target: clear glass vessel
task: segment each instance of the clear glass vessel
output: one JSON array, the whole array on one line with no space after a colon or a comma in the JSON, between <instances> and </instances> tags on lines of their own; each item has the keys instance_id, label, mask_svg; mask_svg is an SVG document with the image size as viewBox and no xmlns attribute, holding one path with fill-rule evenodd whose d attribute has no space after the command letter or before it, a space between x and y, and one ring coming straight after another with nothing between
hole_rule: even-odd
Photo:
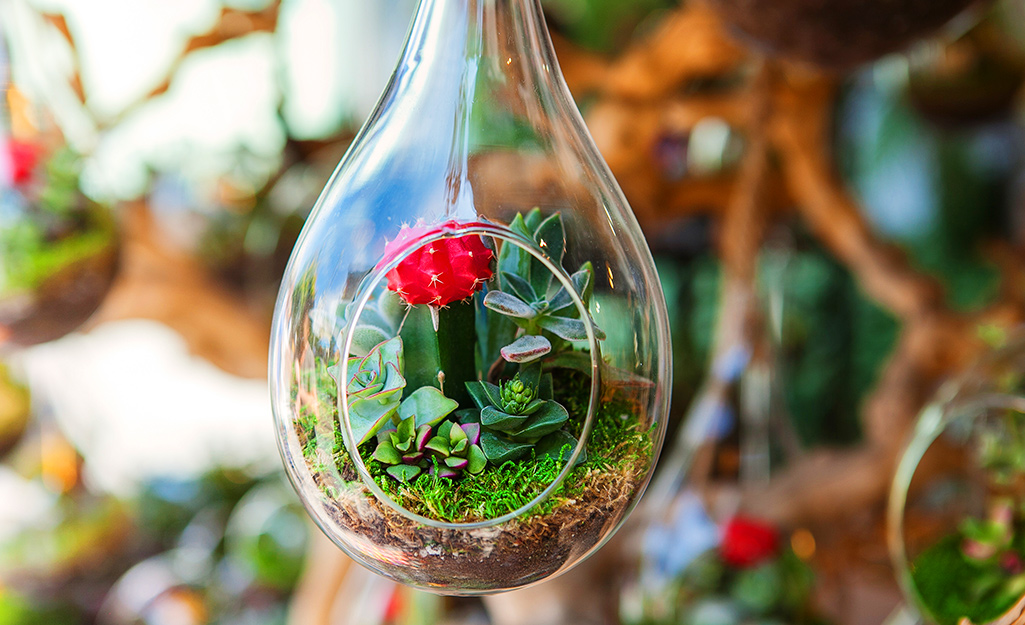
<instances>
[{"instance_id":1,"label":"clear glass vessel","mask_svg":"<svg viewBox=\"0 0 1025 625\"><path fill-rule=\"evenodd\" d=\"M914 606L925 622L942 625L1020 622L1025 608L1025 337L1020 335L982 359L962 377L946 385L922 413L895 473L888 512L891 556L908 603Z\"/></svg>"},{"instance_id":2,"label":"clear glass vessel","mask_svg":"<svg viewBox=\"0 0 1025 625\"><path fill-rule=\"evenodd\" d=\"M669 332L664 297L644 238L620 189L597 151L562 78L537 0L421 0L397 69L384 94L313 209L283 278L273 326L270 379L280 447L292 482L320 527L349 555L372 570L414 586L450 594L478 594L523 587L564 571L600 546L624 520L648 481L662 441L671 374Z\"/></svg>"}]
</instances>

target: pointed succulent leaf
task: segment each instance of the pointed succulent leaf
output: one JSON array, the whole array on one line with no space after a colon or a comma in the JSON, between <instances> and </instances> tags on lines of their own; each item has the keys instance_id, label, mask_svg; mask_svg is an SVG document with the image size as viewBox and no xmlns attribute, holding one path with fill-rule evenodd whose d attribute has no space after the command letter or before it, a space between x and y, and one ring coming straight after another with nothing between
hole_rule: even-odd
<instances>
[{"instance_id":1,"label":"pointed succulent leaf","mask_svg":"<svg viewBox=\"0 0 1025 625\"><path fill-rule=\"evenodd\" d=\"M581 268L571 277L578 294L585 305L589 304L593 292L594 284L594 272L592 263L589 260L581 265Z\"/></svg>"},{"instance_id":2,"label":"pointed succulent leaf","mask_svg":"<svg viewBox=\"0 0 1025 625\"><path fill-rule=\"evenodd\" d=\"M469 446L469 442L467 438L463 437L457 441L450 441L451 449L450 453L457 456L461 456L465 455L466 450Z\"/></svg>"},{"instance_id":3,"label":"pointed succulent leaf","mask_svg":"<svg viewBox=\"0 0 1025 625\"><path fill-rule=\"evenodd\" d=\"M541 221L533 229L532 238L540 252L556 265L561 267L565 246L565 235L560 213L555 213ZM539 258L532 255L530 259L530 271L528 279L533 289L540 299L546 299L549 290L554 279L554 275ZM537 216L540 220L540 212Z\"/></svg>"},{"instance_id":4,"label":"pointed succulent leaf","mask_svg":"<svg viewBox=\"0 0 1025 625\"><path fill-rule=\"evenodd\" d=\"M375 450L372 457L377 460L385 464L393 465L402 463L401 455L395 448L391 442L392 441L384 441L379 444Z\"/></svg>"},{"instance_id":5,"label":"pointed succulent leaf","mask_svg":"<svg viewBox=\"0 0 1025 625\"><path fill-rule=\"evenodd\" d=\"M477 408L460 409L454 413L459 423L464 426L473 424L479 426L481 410Z\"/></svg>"},{"instance_id":6,"label":"pointed succulent leaf","mask_svg":"<svg viewBox=\"0 0 1025 625\"><path fill-rule=\"evenodd\" d=\"M471 445L467 453L468 466L464 470L471 474L478 474L484 469L487 463L487 459L481 448L477 444Z\"/></svg>"},{"instance_id":7,"label":"pointed succulent leaf","mask_svg":"<svg viewBox=\"0 0 1025 625\"><path fill-rule=\"evenodd\" d=\"M452 448L455 449L459 442L467 440L467 436L462 428L457 425L453 424L448 428L447 435L451 443Z\"/></svg>"},{"instance_id":8,"label":"pointed succulent leaf","mask_svg":"<svg viewBox=\"0 0 1025 625\"><path fill-rule=\"evenodd\" d=\"M404 464L413 465L421 461L424 457L424 453L419 451L411 453L407 453L402 456L402 461Z\"/></svg>"},{"instance_id":9,"label":"pointed succulent leaf","mask_svg":"<svg viewBox=\"0 0 1025 625\"><path fill-rule=\"evenodd\" d=\"M395 437L402 441L413 441L416 435L416 427L414 419L410 417L403 417L397 425Z\"/></svg>"},{"instance_id":10,"label":"pointed succulent leaf","mask_svg":"<svg viewBox=\"0 0 1025 625\"><path fill-rule=\"evenodd\" d=\"M573 310L574 302L565 287L561 287L549 301L548 313L553 314L571 315Z\"/></svg>"},{"instance_id":11,"label":"pointed succulent leaf","mask_svg":"<svg viewBox=\"0 0 1025 625\"><path fill-rule=\"evenodd\" d=\"M542 316L537 321L539 326L566 340L574 341L585 340L588 338L584 322L578 319L572 319L564 317L550 316Z\"/></svg>"},{"instance_id":12,"label":"pointed succulent leaf","mask_svg":"<svg viewBox=\"0 0 1025 625\"><path fill-rule=\"evenodd\" d=\"M542 375L541 374L538 385L538 397L543 400L552 400L554 395L553 384L553 377L551 373L546 373Z\"/></svg>"},{"instance_id":13,"label":"pointed succulent leaf","mask_svg":"<svg viewBox=\"0 0 1025 625\"><path fill-rule=\"evenodd\" d=\"M547 338L537 335L523 335L511 344L501 349L501 355L506 361L516 363L525 363L533 361L551 352L552 348L551 342Z\"/></svg>"},{"instance_id":14,"label":"pointed succulent leaf","mask_svg":"<svg viewBox=\"0 0 1025 625\"><path fill-rule=\"evenodd\" d=\"M469 463L467 459L454 456L450 456L444 460L444 463L450 468L458 470L461 470L468 466Z\"/></svg>"},{"instance_id":15,"label":"pointed succulent leaf","mask_svg":"<svg viewBox=\"0 0 1025 625\"><path fill-rule=\"evenodd\" d=\"M574 305L574 301L565 287L561 287L549 302L548 312L552 314L560 313L564 316L579 317L579 311ZM592 288L592 269L589 261L583 268L571 276L571 281L583 303L587 306Z\"/></svg>"},{"instance_id":16,"label":"pointed succulent leaf","mask_svg":"<svg viewBox=\"0 0 1025 625\"><path fill-rule=\"evenodd\" d=\"M390 363L394 364L396 368L400 373L403 369L403 346L401 337L394 337L374 348L380 355L382 365Z\"/></svg>"},{"instance_id":17,"label":"pointed succulent leaf","mask_svg":"<svg viewBox=\"0 0 1025 625\"><path fill-rule=\"evenodd\" d=\"M519 410L519 414L526 415L531 415L539 409L545 404L545 400L540 398L534 400L520 411Z\"/></svg>"},{"instance_id":18,"label":"pointed succulent leaf","mask_svg":"<svg viewBox=\"0 0 1025 625\"><path fill-rule=\"evenodd\" d=\"M515 273L503 272L501 275L503 283L503 287L509 292L528 304L539 300L538 294L534 290L530 283Z\"/></svg>"},{"instance_id":19,"label":"pointed succulent leaf","mask_svg":"<svg viewBox=\"0 0 1025 625\"><path fill-rule=\"evenodd\" d=\"M479 444L479 442L481 427L479 423L467 423L460 426L465 434L471 446Z\"/></svg>"},{"instance_id":20,"label":"pointed succulent leaf","mask_svg":"<svg viewBox=\"0 0 1025 625\"><path fill-rule=\"evenodd\" d=\"M560 212L555 212L547 217L535 230L534 239L539 245L543 251L557 266L561 266L565 250L565 230Z\"/></svg>"},{"instance_id":21,"label":"pointed succulent leaf","mask_svg":"<svg viewBox=\"0 0 1025 625\"><path fill-rule=\"evenodd\" d=\"M453 479L457 478L461 475L460 471L450 468L443 464L436 467L432 466L429 471L431 475L436 475L443 478Z\"/></svg>"},{"instance_id":22,"label":"pointed succulent leaf","mask_svg":"<svg viewBox=\"0 0 1025 625\"><path fill-rule=\"evenodd\" d=\"M501 391L498 386L485 381L466 382L467 390L477 406L482 409L488 406L493 406L497 407L501 405Z\"/></svg>"},{"instance_id":23,"label":"pointed succulent leaf","mask_svg":"<svg viewBox=\"0 0 1025 625\"><path fill-rule=\"evenodd\" d=\"M559 430L542 438L535 447L535 454L538 459L545 457L551 457L556 459L567 460L573 452L578 442L573 436L562 430ZM586 450L581 452L577 460L577 464L586 460Z\"/></svg>"},{"instance_id":24,"label":"pointed succulent leaf","mask_svg":"<svg viewBox=\"0 0 1025 625\"><path fill-rule=\"evenodd\" d=\"M428 441L431 437L432 433L431 425L425 424L418 427L416 433L415 448L420 451L424 450Z\"/></svg>"},{"instance_id":25,"label":"pointed succulent leaf","mask_svg":"<svg viewBox=\"0 0 1025 625\"><path fill-rule=\"evenodd\" d=\"M447 438L440 436L435 436L428 441L425 448L434 452L443 457L447 457L451 452L450 444Z\"/></svg>"},{"instance_id":26,"label":"pointed succulent leaf","mask_svg":"<svg viewBox=\"0 0 1025 625\"><path fill-rule=\"evenodd\" d=\"M505 272L525 277L529 275L531 255L518 245L508 242L504 242L499 253L498 266L500 275ZM509 225L510 229L528 240L532 240L532 230L527 225L522 215L518 213Z\"/></svg>"},{"instance_id":27,"label":"pointed succulent leaf","mask_svg":"<svg viewBox=\"0 0 1025 625\"><path fill-rule=\"evenodd\" d=\"M482 432L480 447L488 461L497 466L509 461L516 460L525 456L530 452L532 445L524 443L519 443L511 441L492 432L486 430Z\"/></svg>"},{"instance_id":28,"label":"pointed succulent leaf","mask_svg":"<svg viewBox=\"0 0 1025 625\"><path fill-rule=\"evenodd\" d=\"M530 238L532 234L536 231L543 221L543 216L539 207L533 207L526 215L524 219L524 225L527 229L528 232L526 236Z\"/></svg>"},{"instance_id":29,"label":"pointed succulent leaf","mask_svg":"<svg viewBox=\"0 0 1025 625\"><path fill-rule=\"evenodd\" d=\"M490 429L505 432L509 432L516 431L529 417L525 415L511 415L500 411L492 406L487 406L481 413L481 424L485 430Z\"/></svg>"},{"instance_id":30,"label":"pointed succulent leaf","mask_svg":"<svg viewBox=\"0 0 1025 625\"><path fill-rule=\"evenodd\" d=\"M394 363L389 362L384 365L384 383L381 392L386 393L393 393L401 390L405 387L406 383L399 367Z\"/></svg>"},{"instance_id":31,"label":"pointed succulent leaf","mask_svg":"<svg viewBox=\"0 0 1025 625\"><path fill-rule=\"evenodd\" d=\"M399 465L391 466L386 469L386 472L394 478L401 482L406 483L410 482L421 473L422 469L418 466L412 465L401 464Z\"/></svg>"},{"instance_id":32,"label":"pointed succulent leaf","mask_svg":"<svg viewBox=\"0 0 1025 625\"><path fill-rule=\"evenodd\" d=\"M371 438L380 430L389 423L398 406L397 402L382 404L381 402L370 399L356 399L349 407L349 422L355 439L359 446Z\"/></svg>"},{"instance_id":33,"label":"pointed succulent leaf","mask_svg":"<svg viewBox=\"0 0 1025 625\"><path fill-rule=\"evenodd\" d=\"M568 412L562 405L554 401L546 401L542 407L521 426L515 433L517 439L537 439L560 429L568 419Z\"/></svg>"},{"instance_id":34,"label":"pointed succulent leaf","mask_svg":"<svg viewBox=\"0 0 1025 625\"><path fill-rule=\"evenodd\" d=\"M483 302L484 306L491 310L510 317L525 319L531 319L537 316L537 312L528 304L523 301L512 294L501 291L491 290L484 298Z\"/></svg>"},{"instance_id":35,"label":"pointed succulent leaf","mask_svg":"<svg viewBox=\"0 0 1025 625\"><path fill-rule=\"evenodd\" d=\"M439 424L436 429L436 435L446 439L447 441L450 437L450 433L452 428L456 425L454 422L446 420Z\"/></svg>"},{"instance_id":36,"label":"pointed succulent leaf","mask_svg":"<svg viewBox=\"0 0 1025 625\"><path fill-rule=\"evenodd\" d=\"M535 390L535 396L537 396L536 390L542 377L542 366L540 362L534 362L520 367L520 371L518 372L518 376L525 386Z\"/></svg>"},{"instance_id":37,"label":"pointed succulent leaf","mask_svg":"<svg viewBox=\"0 0 1025 625\"><path fill-rule=\"evenodd\" d=\"M403 454L406 454L413 450L415 451L414 446L414 440L407 438L400 438L397 434L393 433L392 438L392 443L396 450Z\"/></svg>"},{"instance_id":38,"label":"pointed succulent leaf","mask_svg":"<svg viewBox=\"0 0 1025 625\"><path fill-rule=\"evenodd\" d=\"M415 417L416 426L429 425L434 426L459 406L458 402L445 396L439 389L430 386L419 388L403 401L398 409L399 418L404 419Z\"/></svg>"}]
</instances>

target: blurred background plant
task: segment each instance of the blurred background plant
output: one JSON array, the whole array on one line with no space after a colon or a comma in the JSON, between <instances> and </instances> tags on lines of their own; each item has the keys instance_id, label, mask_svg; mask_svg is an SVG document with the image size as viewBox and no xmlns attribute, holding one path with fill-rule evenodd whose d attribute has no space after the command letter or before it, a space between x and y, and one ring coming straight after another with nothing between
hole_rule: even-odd
<instances>
[{"instance_id":1,"label":"blurred background plant","mask_svg":"<svg viewBox=\"0 0 1025 625\"><path fill-rule=\"evenodd\" d=\"M280 274L310 206L388 79L415 3L411 0L146 0L8 0L0 9L16 92L45 105L70 149L81 155L80 189L89 199L117 207L123 238L121 275L85 333L10 355L0 394L0 623L280 623L291 601L293 623L363 623L517 622L510 604L431 599L351 571L330 545L300 554L314 540L278 469L264 382L267 325ZM545 0L544 4L564 71L598 144L626 192L654 250L673 319L674 423L683 421L732 344L751 347L740 386L725 385L722 405L734 423L766 403L794 437L777 491L789 505L764 510L801 565L788 570L838 571L852 552L868 573L842 603L819 586L814 592L826 618L875 623L900 600L881 545L884 493L897 447L933 389L983 349L974 328L983 323L1005 328L1025 320L1025 25L1025 1L1003 0L976 6L923 41L837 74L770 58L701 3L670 0ZM805 517L824 519L841 507L859 510L857 539L811 533ZM741 436L719 440L719 475L740 470ZM739 399L760 373L772 376L771 397L755 393L756 407ZM749 313L761 318L762 342L735 339ZM607 623L620 618L608 597L595 602ZM510 187L542 184L511 173ZM362 606L347 615L334 600Z\"/></svg>"}]
</instances>

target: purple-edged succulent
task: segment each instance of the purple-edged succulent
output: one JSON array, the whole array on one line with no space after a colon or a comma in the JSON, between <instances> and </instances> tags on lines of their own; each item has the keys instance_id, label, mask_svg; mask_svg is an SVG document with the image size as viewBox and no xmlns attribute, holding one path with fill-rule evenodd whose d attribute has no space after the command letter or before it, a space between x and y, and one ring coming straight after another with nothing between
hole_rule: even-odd
<instances>
[{"instance_id":1,"label":"purple-edged succulent","mask_svg":"<svg viewBox=\"0 0 1025 625\"><path fill-rule=\"evenodd\" d=\"M438 425L437 434L426 443L426 448L434 458L430 468L432 472L436 471L442 477L453 478L458 477L464 472L471 474L478 474L486 467L487 460L480 446L480 425L475 423L461 425L447 420Z\"/></svg>"},{"instance_id":2,"label":"purple-edged succulent","mask_svg":"<svg viewBox=\"0 0 1025 625\"><path fill-rule=\"evenodd\" d=\"M427 464L426 447L434 432L431 424L423 424L417 427L414 415L400 421L396 428L379 431L377 435L378 445L371 457L388 466L386 472L394 478L402 482L409 482L418 476L424 469Z\"/></svg>"}]
</instances>

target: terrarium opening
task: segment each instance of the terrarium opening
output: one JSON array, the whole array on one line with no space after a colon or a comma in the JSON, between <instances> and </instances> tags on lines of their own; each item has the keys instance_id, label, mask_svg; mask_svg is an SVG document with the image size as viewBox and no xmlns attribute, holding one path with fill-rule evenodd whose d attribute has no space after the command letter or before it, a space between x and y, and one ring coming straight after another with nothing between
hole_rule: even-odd
<instances>
[{"instance_id":1,"label":"terrarium opening","mask_svg":"<svg viewBox=\"0 0 1025 625\"><path fill-rule=\"evenodd\" d=\"M369 490L382 502L422 523L438 526L496 525L532 509L558 488L568 473L587 456L582 442L591 430L598 396L601 329L594 325L587 309L594 274L589 262L569 276L561 266L565 238L559 214L550 215L539 242L511 228L481 223L406 227L388 244L384 258L364 280L344 315L347 320L337 374L339 426L348 454L339 470L355 470ZM574 364L571 368L551 366L561 358ZM541 219L540 210L527 216L532 221ZM522 216L512 227L527 223Z\"/></svg>"}]
</instances>

